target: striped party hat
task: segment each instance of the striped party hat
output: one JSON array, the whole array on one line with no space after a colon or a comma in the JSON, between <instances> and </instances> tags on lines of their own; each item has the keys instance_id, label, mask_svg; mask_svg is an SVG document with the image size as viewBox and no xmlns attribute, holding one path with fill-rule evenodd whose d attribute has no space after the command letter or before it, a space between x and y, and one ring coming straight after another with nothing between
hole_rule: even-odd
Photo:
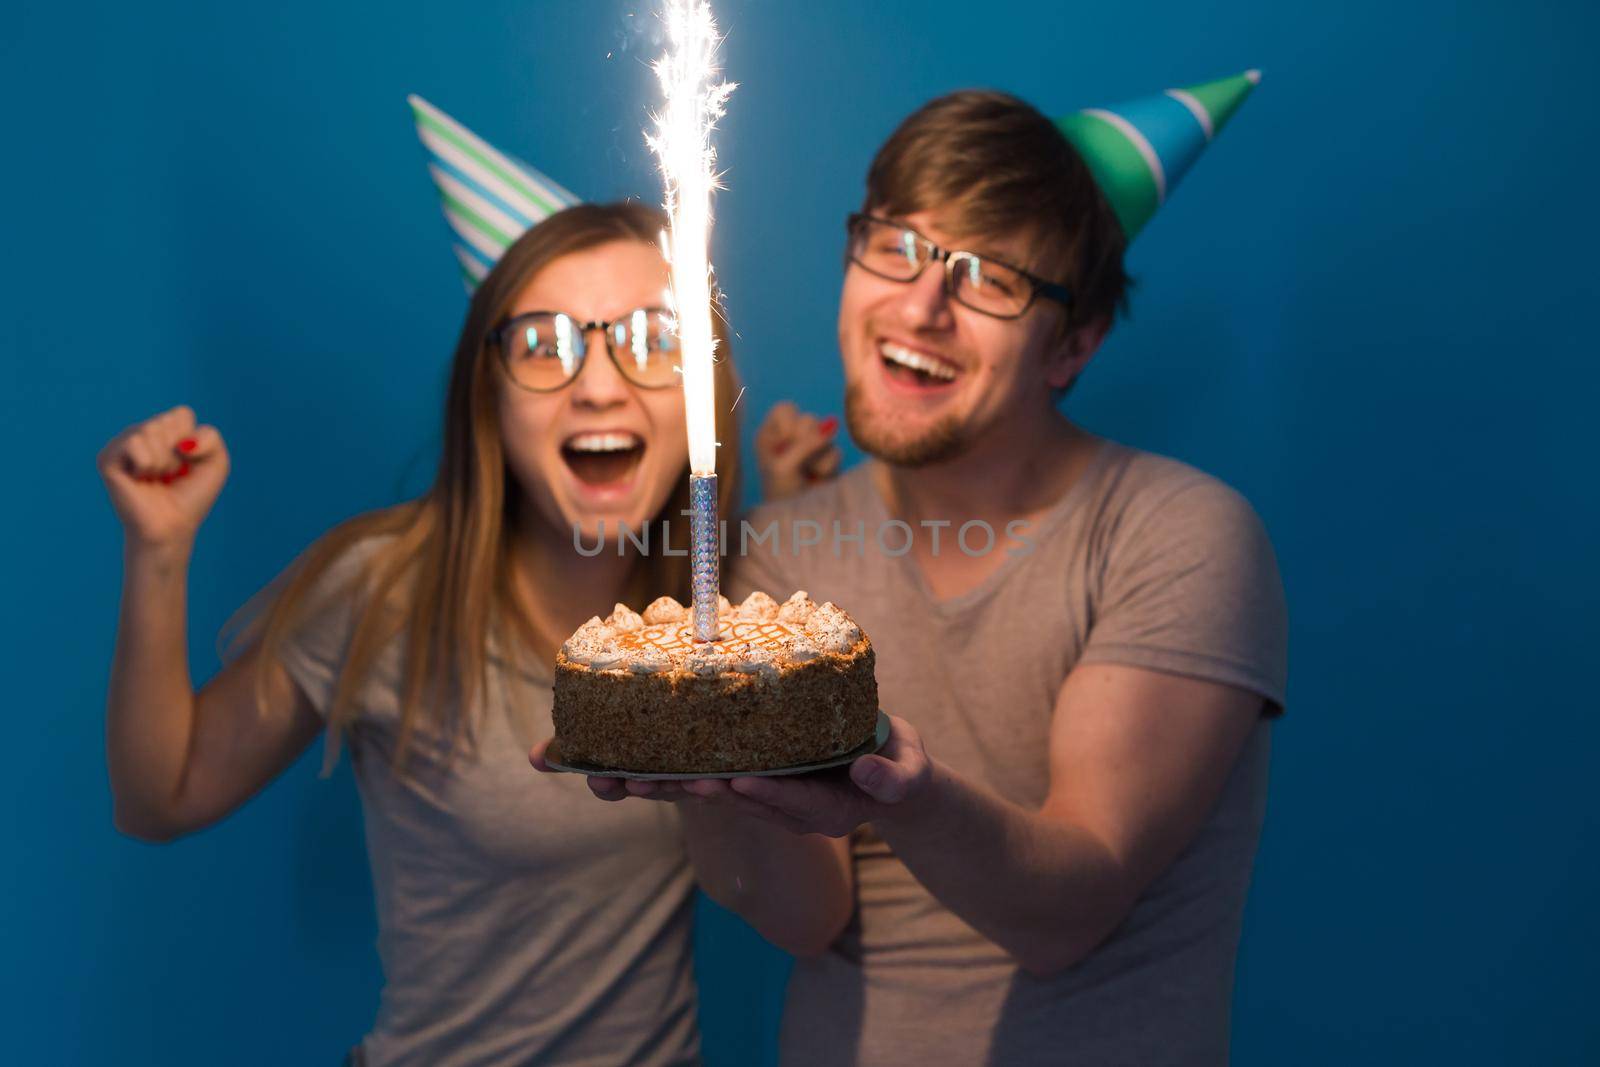
<instances>
[{"instance_id":1,"label":"striped party hat","mask_svg":"<svg viewBox=\"0 0 1600 1067\"><path fill-rule=\"evenodd\" d=\"M564 208L580 202L577 197L534 168L497 150L464 126L414 93L407 98L415 119L418 135L429 155L428 168L439 193L444 214L455 236L454 248L469 296L510 244L533 225Z\"/></svg>"},{"instance_id":2,"label":"striped party hat","mask_svg":"<svg viewBox=\"0 0 1600 1067\"><path fill-rule=\"evenodd\" d=\"M1086 109L1056 120L1058 126L1082 155L1114 211L1129 242L1140 232L1211 140L1217 135L1261 79L1259 70L1254 70L1184 89L1172 89L1111 108Z\"/></svg>"}]
</instances>

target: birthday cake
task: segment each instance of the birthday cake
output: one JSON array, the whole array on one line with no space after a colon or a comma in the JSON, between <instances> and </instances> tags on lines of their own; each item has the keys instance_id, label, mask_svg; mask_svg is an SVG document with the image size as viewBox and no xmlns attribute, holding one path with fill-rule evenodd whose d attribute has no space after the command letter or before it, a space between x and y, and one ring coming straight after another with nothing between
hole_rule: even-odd
<instances>
[{"instance_id":1,"label":"birthday cake","mask_svg":"<svg viewBox=\"0 0 1600 1067\"><path fill-rule=\"evenodd\" d=\"M660 597L639 614L619 603L608 618L591 617L561 648L556 659L553 717L560 757L565 763L639 772L708 773L769 770L820 762L848 752L874 738L878 711L873 649L868 638L843 610L830 603L816 604L802 590L781 604L757 591L736 607L721 597L716 641L696 641L691 611L670 597Z\"/></svg>"}]
</instances>

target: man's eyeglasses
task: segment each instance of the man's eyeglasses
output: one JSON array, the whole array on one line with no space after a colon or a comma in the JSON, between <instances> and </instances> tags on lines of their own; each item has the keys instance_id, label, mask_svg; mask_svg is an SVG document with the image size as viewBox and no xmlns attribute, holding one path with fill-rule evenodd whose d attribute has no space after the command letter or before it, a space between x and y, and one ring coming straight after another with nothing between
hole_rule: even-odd
<instances>
[{"instance_id":1,"label":"man's eyeglasses","mask_svg":"<svg viewBox=\"0 0 1600 1067\"><path fill-rule=\"evenodd\" d=\"M675 320L665 308L639 308L611 321L583 322L565 313L541 311L519 315L504 322L491 333L509 377L516 385L534 392L554 392L571 383L581 371L588 351L587 336L592 331L602 331L610 358L627 381L646 390L665 388L680 383L680 357Z\"/></svg>"},{"instance_id":2,"label":"man's eyeglasses","mask_svg":"<svg viewBox=\"0 0 1600 1067\"><path fill-rule=\"evenodd\" d=\"M945 250L926 237L902 223L861 213L852 213L847 222L849 260L871 273L893 281L908 282L917 279L929 262L943 261L946 292L956 301L980 313L1001 319L1012 319L1022 316L1040 295L1070 307L1073 300L1068 289L1015 266L970 252Z\"/></svg>"}]
</instances>

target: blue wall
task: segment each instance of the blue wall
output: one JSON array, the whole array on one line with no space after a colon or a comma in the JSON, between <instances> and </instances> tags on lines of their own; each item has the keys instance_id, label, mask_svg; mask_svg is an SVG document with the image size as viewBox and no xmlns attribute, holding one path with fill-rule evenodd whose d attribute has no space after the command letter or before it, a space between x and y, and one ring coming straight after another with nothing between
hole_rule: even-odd
<instances>
[{"instance_id":1,"label":"blue wall","mask_svg":"<svg viewBox=\"0 0 1600 1067\"><path fill-rule=\"evenodd\" d=\"M720 145L730 188L720 199L716 249L754 414L784 395L832 412L841 388L833 338L840 228L875 144L918 102L953 87L994 84L1059 111L1261 66L1265 82L1135 248L1136 308L1070 401L1090 428L1192 461L1241 487L1264 514L1279 550L1293 609L1291 709L1277 736L1272 804L1242 951L1235 1023L1237 1063L1580 1062L1600 1052L1594 904L1600 880L1592 774L1600 733L1585 646L1595 637L1597 511L1589 410L1600 382L1589 331L1595 292L1589 53L1597 25L1589 5L1418 3L886 3L720 0L735 93ZM194 559L193 650L199 675L215 669L212 635L233 607L330 523L423 485L435 443L441 374L465 304L403 98L416 90L589 198L660 195L639 131L654 88L643 62L658 51L648 4L519 2L166 6L23 3L0 32L0 85L8 99L0 327L10 385L0 401L11 473L4 531L7 767L0 793L12 847L0 880L7 917L0 1058L16 1063L327 1063L369 1023L379 987L358 806L347 771L324 783L307 760L223 826L168 848L148 848L113 833L102 750L103 696L116 610L120 538L92 467L95 450L122 425L176 402L189 402L228 436L236 469ZM706 912L702 938L707 1046L714 1064L762 1062L775 1022L784 962L728 917Z\"/></svg>"}]
</instances>

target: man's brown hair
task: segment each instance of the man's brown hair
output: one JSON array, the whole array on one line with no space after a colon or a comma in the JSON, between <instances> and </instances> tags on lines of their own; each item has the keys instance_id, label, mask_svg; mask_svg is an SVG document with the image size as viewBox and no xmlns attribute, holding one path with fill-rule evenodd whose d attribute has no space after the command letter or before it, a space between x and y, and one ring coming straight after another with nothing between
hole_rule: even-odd
<instances>
[{"instance_id":1,"label":"man's brown hair","mask_svg":"<svg viewBox=\"0 0 1600 1067\"><path fill-rule=\"evenodd\" d=\"M1066 286L1074 297L1061 334L1097 321L1109 326L1125 305L1130 281L1122 266L1126 242L1118 221L1079 154L1053 122L1029 104L1009 94L988 90L961 90L932 100L906 118L879 150L868 173L865 211L901 217L930 209L939 213L940 225L958 239L1028 235L1028 261L1017 264L1046 279Z\"/></svg>"}]
</instances>

